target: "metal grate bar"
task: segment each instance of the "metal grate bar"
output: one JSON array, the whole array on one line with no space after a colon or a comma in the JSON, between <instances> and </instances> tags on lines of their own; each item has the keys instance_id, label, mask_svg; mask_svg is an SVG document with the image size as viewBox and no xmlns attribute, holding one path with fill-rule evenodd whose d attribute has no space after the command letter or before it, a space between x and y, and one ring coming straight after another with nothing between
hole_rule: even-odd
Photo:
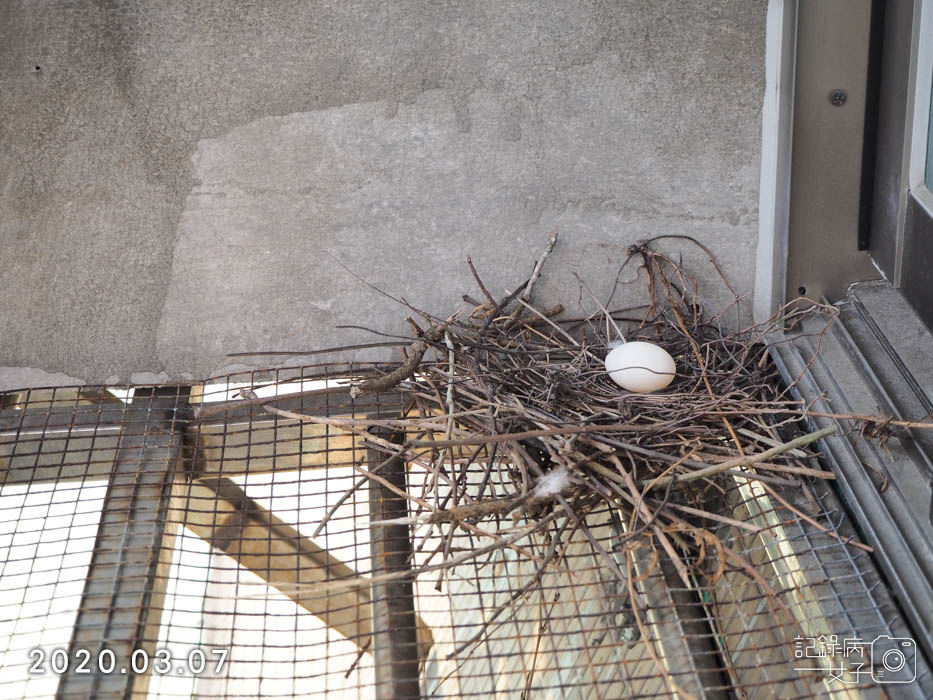
<instances>
[{"instance_id":1,"label":"metal grate bar","mask_svg":"<svg viewBox=\"0 0 933 700\"><path fill-rule=\"evenodd\" d=\"M374 583L372 587L373 613L373 651L377 700L403 700L420 698L419 673L419 659L412 579L403 578L380 583ZM378 525L370 525L372 577L409 570L411 566L412 547L409 526L404 524ZM370 518L373 523L408 516L407 501L378 481L370 479L369 492ZM387 459L383 452L370 448L367 452L367 460L371 471L378 468L378 474L395 487L406 490L406 466L403 460L396 458ZM373 434L396 444L404 443L404 433L394 433L390 430L373 429Z\"/></svg>"},{"instance_id":2,"label":"metal grate bar","mask_svg":"<svg viewBox=\"0 0 933 700\"><path fill-rule=\"evenodd\" d=\"M69 658L79 658L79 650L88 650L92 660L86 674L70 673L62 675L57 692L57 699L80 698L108 699L145 697L150 675L132 673L133 651L144 649L149 659L153 657L169 562L160 554L172 552L165 540L174 538L174 532L165 527L176 471L180 471L182 436L177 409L181 392L171 389L168 396L154 390L150 397L136 395L134 405L123 413L123 425L106 495L93 553L69 649ZM100 653L103 649L111 650L116 670L108 673L100 669L110 664L107 656Z\"/></svg>"}]
</instances>

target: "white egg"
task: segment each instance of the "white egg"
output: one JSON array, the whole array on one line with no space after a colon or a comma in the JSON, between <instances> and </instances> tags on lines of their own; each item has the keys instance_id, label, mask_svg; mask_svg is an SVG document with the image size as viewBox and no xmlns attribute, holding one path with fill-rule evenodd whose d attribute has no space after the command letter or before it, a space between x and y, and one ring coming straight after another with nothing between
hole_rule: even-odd
<instances>
[{"instance_id":1,"label":"white egg","mask_svg":"<svg viewBox=\"0 0 933 700\"><path fill-rule=\"evenodd\" d=\"M611 350L605 360L606 369L612 379L623 388L629 391L640 393L658 391L665 388L673 381L676 370L675 363L671 355L664 349L654 344L640 341L631 341L618 346Z\"/></svg>"}]
</instances>

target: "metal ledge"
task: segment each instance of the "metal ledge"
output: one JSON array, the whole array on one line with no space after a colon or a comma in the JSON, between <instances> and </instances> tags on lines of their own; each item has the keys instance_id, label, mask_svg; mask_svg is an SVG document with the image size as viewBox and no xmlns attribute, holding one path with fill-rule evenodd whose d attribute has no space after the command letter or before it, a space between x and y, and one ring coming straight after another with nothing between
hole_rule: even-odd
<instances>
[{"instance_id":1,"label":"metal ledge","mask_svg":"<svg viewBox=\"0 0 933 700\"><path fill-rule=\"evenodd\" d=\"M874 550L875 557L909 623L913 637L928 659L933 658L933 529L930 522L931 464L924 437L891 436L883 446L865 439L838 419L814 417L810 420L819 428L836 425L838 434L824 441L824 456L837 476L836 489ZM786 381L793 384L794 396L811 405L814 412L907 414L916 418L921 399L912 393L909 373L860 316L861 311L852 303L819 339L824 323L816 319L804 325L794 335L771 339L772 355Z\"/></svg>"}]
</instances>

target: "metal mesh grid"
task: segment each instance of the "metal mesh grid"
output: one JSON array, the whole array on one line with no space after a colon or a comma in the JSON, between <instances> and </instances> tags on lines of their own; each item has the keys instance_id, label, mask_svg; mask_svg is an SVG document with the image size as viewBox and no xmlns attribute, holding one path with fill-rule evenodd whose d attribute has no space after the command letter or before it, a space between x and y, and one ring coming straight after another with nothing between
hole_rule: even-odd
<instances>
[{"instance_id":1,"label":"metal mesh grid","mask_svg":"<svg viewBox=\"0 0 933 700\"><path fill-rule=\"evenodd\" d=\"M371 601L405 597L406 588L358 585L374 573L373 551L386 533L370 525L373 493L391 502L391 492L359 488L346 497L364 467L379 463L365 441L336 427L268 415L257 402L237 400L238 389L251 386L260 397L284 396L279 405L301 413L371 419L401 416L407 410L402 395L384 394L353 403L346 392L347 377L368 373L371 365L325 365L227 376L194 387L32 390L3 396L0 432L0 698L186 697L382 697L399 670L374 668L372 650L388 620L409 620L412 634L393 637L395 645L408 645L417 696L442 697L588 698L670 697L675 687L692 697L871 697L880 689L865 675L855 683L832 682L825 660L802 672L798 636L905 637L906 630L867 553L841 542L854 532L830 489L818 482L779 492L787 507L739 478L721 498L723 515L746 526L721 525L716 535L765 575L759 582L709 552L710 583L686 591L664 556L650 547L618 562L628 577L625 586L607 572L589 542L578 535L532 593L518 595L549 546L547 537L516 538L511 547L482 555L483 539L470 533L415 529L413 565L429 566L443 549L464 561L449 572L427 572L410 583L411 617L388 617ZM587 524L600 546L612 552L624 525L606 509L589 514ZM409 492L418 493L429 475L410 465L405 475ZM919 679L912 685L928 696L933 681L922 659L917 659ZM508 518L497 524L503 537L520 533L525 521ZM503 494L510 481L504 473L486 487ZM568 524L556 517L549 532L552 536ZM317 526L328 511L333 515L320 533Z\"/></svg>"}]
</instances>

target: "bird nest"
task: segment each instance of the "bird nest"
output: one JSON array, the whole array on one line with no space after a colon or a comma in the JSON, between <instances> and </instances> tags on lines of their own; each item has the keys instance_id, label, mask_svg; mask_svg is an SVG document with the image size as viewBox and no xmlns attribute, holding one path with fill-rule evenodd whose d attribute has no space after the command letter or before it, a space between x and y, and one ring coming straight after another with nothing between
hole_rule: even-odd
<instances>
[{"instance_id":1,"label":"bird nest","mask_svg":"<svg viewBox=\"0 0 933 700\"><path fill-rule=\"evenodd\" d=\"M486 301L463 296L469 307L443 320L422 314L431 325L425 330L409 318L417 336L397 370L355 385L353 396L400 387L412 399L403 446L374 441L390 455L401 454L432 465L431 488L445 486L443 499L432 499L430 490L413 502L415 522L456 522L506 515L518 509L543 513L557 508L580 519L595 504L607 502L627 515L633 532L655 531L661 520L691 529L669 506L714 507L718 480L740 477L785 486L797 475L828 476L822 471L789 463L780 457L789 452L799 459L803 447L829 433L821 431L776 444L775 436L800 430L805 412L787 391L763 341L767 334L814 311L813 307L777 315L767 323L731 332L705 311L698 294L698 283L675 260L651 247L654 240L630 248L623 266L638 266L647 287L646 304L613 312L592 296L598 311L583 318L562 319L563 305L537 308L530 302L531 290L555 241L554 236L530 278L502 300L494 299L473 270ZM676 360L676 378L662 393L633 393L620 388L605 371L605 357L620 341L647 341L666 349ZM484 487L467 494L458 464L508 465L515 493L490 501ZM685 239L702 248L727 287L728 282L708 250L691 239ZM424 359L430 348L437 357Z\"/></svg>"},{"instance_id":2,"label":"bird nest","mask_svg":"<svg viewBox=\"0 0 933 700\"><path fill-rule=\"evenodd\" d=\"M748 526L727 517L726 495L741 481L772 494L802 478L830 479L804 448L835 430L806 432L806 408L789 395L764 341L767 335L828 307L794 304L765 323L737 330L728 328L700 302L699 283L679 262L657 249L656 239L629 248L623 267L638 272L630 286L644 285L647 299L642 305L618 310L592 296L595 313L567 319L561 304L538 304L531 294L557 239L554 235L526 281L502 299L491 295L468 259L483 300L464 295L465 306L445 319L414 310L422 320L408 319L415 333L398 368L355 383L352 396L394 389L409 398L409 412L400 420L355 421L340 427L366 435L366 444L384 453L386 461L366 471L356 488L376 479L409 501L408 516L370 524L414 526L417 553L429 543L435 551L413 563L412 570L383 576L393 579L446 570L506 548L528 558L532 573L487 617L483 628L457 646L456 655L471 647L500 613L541 585L549 568L558 566L571 542L586 542L615 589L632 591L634 578L644 580L662 557L687 589L708 587L731 570L753 579L772 599L772 609L794 626L795 620L754 564L715 534L723 525ZM631 393L620 388L605 371L605 356L616 343L635 340L651 342L665 348L676 361L676 378L662 393ZM423 466L424 479L402 490L381 478L379 469L399 458ZM609 512L616 536L610 548L594 534L590 514ZM638 640L644 618L636 603L630 611L628 641ZM690 238L677 237L703 251L726 288L732 289L709 250ZM541 544L534 555L515 543L537 535ZM450 546L457 531L475 543L471 549ZM637 551L654 553L647 563Z\"/></svg>"}]
</instances>

